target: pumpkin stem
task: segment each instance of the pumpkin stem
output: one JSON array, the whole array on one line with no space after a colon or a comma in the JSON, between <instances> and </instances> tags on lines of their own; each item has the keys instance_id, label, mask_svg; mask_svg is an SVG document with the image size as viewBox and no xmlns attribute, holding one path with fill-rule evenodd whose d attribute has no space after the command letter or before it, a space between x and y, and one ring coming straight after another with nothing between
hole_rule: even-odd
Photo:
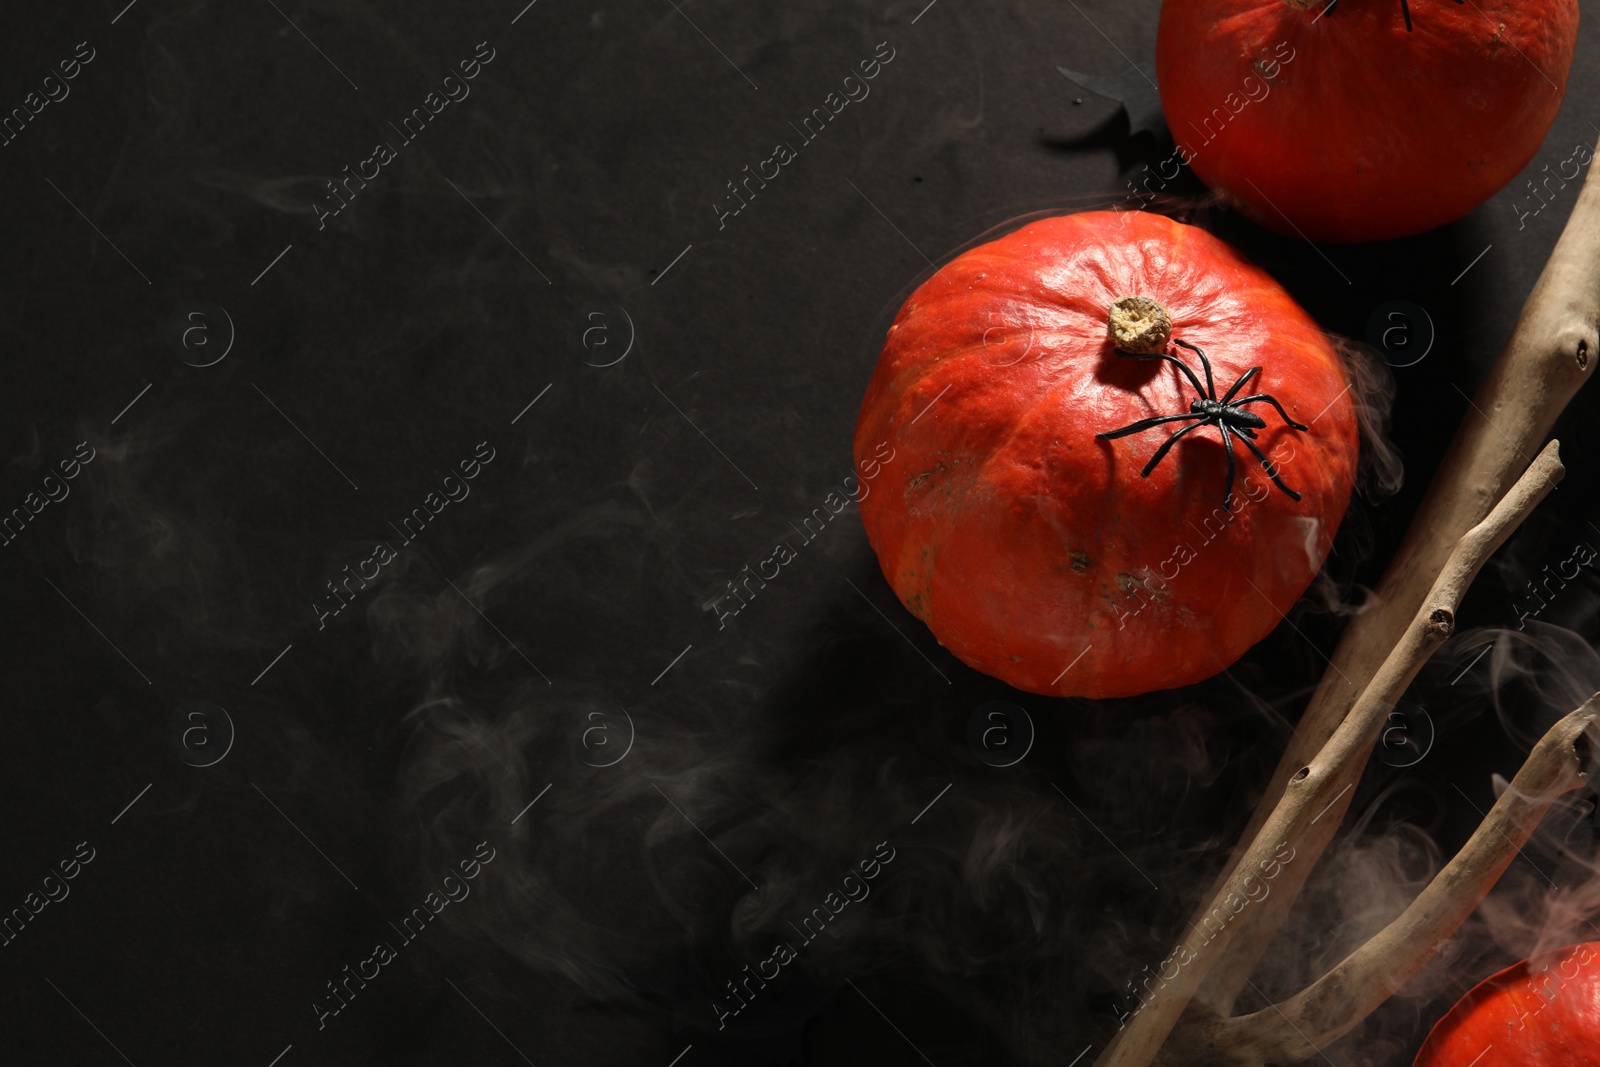
<instances>
[{"instance_id":1,"label":"pumpkin stem","mask_svg":"<svg viewBox=\"0 0 1600 1067\"><path fill-rule=\"evenodd\" d=\"M1166 309L1151 299L1140 296L1121 297L1108 308L1108 334L1115 348L1121 351L1138 354L1156 354L1164 351L1172 334L1172 321Z\"/></svg>"}]
</instances>

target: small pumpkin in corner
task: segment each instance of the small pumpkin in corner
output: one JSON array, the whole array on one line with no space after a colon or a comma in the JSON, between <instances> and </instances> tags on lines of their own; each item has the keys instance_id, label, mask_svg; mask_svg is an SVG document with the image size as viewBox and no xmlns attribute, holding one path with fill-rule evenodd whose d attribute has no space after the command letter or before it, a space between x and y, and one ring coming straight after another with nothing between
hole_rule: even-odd
<instances>
[{"instance_id":1,"label":"small pumpkin in corner","mask_svg":"<svg viewBox=\"0 0 1600 1067\"><path fill-rule=\"evenodd\" d=\"M880 567L902 602L961 660L1022 690L1058 696L1119 697L1197 682L1226 668L1277 625L1319 570L1348 504L1356 469L1359 436L1349 377L1326 335L1279 285L1226 244L1196 227L1147 213L1090 212L1042 219L954 258L910 295L889 331L860 412L853 445L859 464L888 444L893 454L859 507Z\"/></svg>"},{"instance_id":2,"label":"small pumpkin in corner","mask_svg":"<svg viewBox=\"0 0 1600 1067\"><path fill-rule=\"evenodd\" d=\"M1475 986L1434 1026L1413 1064L1419 1067L1600 1067L1600 942L1588 942L1546 952L1502 970Z\"/></svg>"}]
</instances>

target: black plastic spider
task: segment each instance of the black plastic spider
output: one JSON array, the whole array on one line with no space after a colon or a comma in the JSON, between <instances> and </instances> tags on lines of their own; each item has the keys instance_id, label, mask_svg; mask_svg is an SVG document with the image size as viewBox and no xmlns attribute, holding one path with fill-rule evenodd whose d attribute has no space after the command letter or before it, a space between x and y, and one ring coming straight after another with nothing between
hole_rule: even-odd
<instances>
[{"instance_id":1,"label":"black plastic spider","mask_svg":"<svg viewBox=\"0 0 1600 1067\"><path fill-rule=\"evenodd\" d=\"M1413 27L1409 7L1408 0L1401 0L1402 11L1407 32L1412 32ZM1332 14L1339 0L1331 0L1317 18ZM1464 4L1465 0L1453 0L1459 5Z\"/></svg>"},{"instance_id":2,"label":"black plastic spider","mask_svg":"<svg viewBox=\"0 0 1600 1067\"><path fill-rule=\"evenodd\" d=\"M1200 420L1179 430L1166 440L1141 470L1141 477L1147 477L1181 437L1204 426L1213 425L1218 428L1227 456L1227 477L1223 507L1231 509L1232 489L1235 478L1235 461L1231 438L1235 434L1261 463L1270 480L1294 501L1302 497L1281 480L1274 465L1254 442L1256 431L1266 427L1265 419L1243 409L1243 405L1256 402L1267 402L1277 409L1286 424L1300 432L1309 428L1290 418L1280 403L1269 394L1259 393L1234 399L1248 381L1261 372L1261 366L1252 367L1241 376L1221 399L1217 399L1211 366L1205 352L1198 346L1174 337L1173 343L1195 352L1199 357L1205 370L1206 382L1204 389L1191 369L1175 356L1167 353L1137 354L1118 350L1119 355L1136 359L1163 359L1176 365L1193 385L1199 395L1191 404L1190 413L1148 418L1119 429L1097 434L1098 439L1113 439L1138 433L1161 424L1186 420Z\"/></svg>"}]
</instances>

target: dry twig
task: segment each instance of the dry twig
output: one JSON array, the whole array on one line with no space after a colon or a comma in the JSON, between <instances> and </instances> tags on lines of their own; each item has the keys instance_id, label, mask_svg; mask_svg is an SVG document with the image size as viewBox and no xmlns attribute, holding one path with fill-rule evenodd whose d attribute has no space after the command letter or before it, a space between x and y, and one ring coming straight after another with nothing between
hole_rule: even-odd
<instances>
[{"instance_id":1,"label":"dry twig","mask_svg":"<svg viewBox=\"0 0 1600 1067\"><path fill-rule=\"evenodd\" d=\"M1227 867L1217 879L1220 888L1287 789L1290 779L1333 735L1413 617L1457 538L1485 516L1533 455L1569 401L1592 374L1600 349L1600 177L1590 170L1565 227L1525 304L1510 340L1483 381L1407 532L1377 589L1374 607L1351 621ZM1212 1010L1227 1015L1314 865L1314 858L1285 871L1269 900L1255 910L1198 996ZM1197 915L1215 905L1209 900Z\"/></svg>"},{"instance_id":2,"label":"dry twig","mask_svg":"<svg viewBox=\"0 0 1600 1067\"><path fill-rule=\"evenodd\" d=\"M1599 692L1552 727L1534 747L1519 772L1466 844L1400 916L1312 985L1291 998L1246 1016L1209 1020L1177 1032L1155 1061L1161 1067L1261 1067L1298 1062L1313 1056L1355 1026L1412 977L1464 921L1505 871L1557 797L1584 785L1597 744L1596 723L1600 716Z\"/></svg>"},{"instance_id":3,"label":"dry twig","mask_svg":"<svg viewBox=\"0 0 1600 1067\"><path fill-rule=\"evenodd\" d=\"M1133 1017L1099 1061L1100 1067L1144 1067L1151 1063L1196 990L1223 957L1240 928L1235 918L1248 912L1247 901L1269 902L1291 870L1314 862L1333 837L1387 714L1434 650L1453 633L1455 612L1482 565L1562 478L1558 444L1552 441L1486 517L1457 540L1418 610L1351 711L1325 745L1291 779L1288 788L1225 881L1211 914L1228 916L1218 929L1195 923L1177 953L1178 970ZM1257 899L1251 881L1262 884L1262 872L1274 871L1270 890ZM1285 844L1293 850L1291 860L1283 860L1280 850Z\"/></svg>"}]
</instances>

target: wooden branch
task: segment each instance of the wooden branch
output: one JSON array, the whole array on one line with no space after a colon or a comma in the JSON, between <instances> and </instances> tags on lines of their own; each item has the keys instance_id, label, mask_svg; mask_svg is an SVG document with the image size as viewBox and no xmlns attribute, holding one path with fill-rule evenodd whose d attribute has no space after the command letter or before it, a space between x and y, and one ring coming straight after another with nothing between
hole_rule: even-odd
<instances>
[{"instance_id":1,"label":"wooden branch","mask_svg":"<svg viewBox=\"0 0 1600 1067\"><path fill-rule=\"evenodd\" d=\"M1406 533L1377 588L1373 608L1352 619L1256 810L1214 888L1221 887L1286 790L1291 778L1332 736L1416 612L1456 538L1483 517L1535 451L1574 394L1593 373L1600 350L1600 178L1591 167L1560 237L1525 304L1510 340L1480 386ZM1305 862L1285 871L1267 902L1254 910L1199 997L1214 1010L1227 1015L1259 958L1282 923L1313 865Z\"/></svg>"},{"instance_id":2,"label":"wooden branch","mask_svg":"<svg viewBox=\"0 0 1600 1067\"><path fill-rule=\"evenodd\" d=\"M1169 962L1177 961L1178 968L1130 1020L1097 1062L1100 1067L1148 1067L1201 983L1222 958L1238 931L1237 916L1272 899L1291 870L1310 868L1332 839L1387 715L1431 653L1453 633L1455 612L1482 565L1558 482L1564 473L1557 443L1552 441L1486 517L1458 538L1431 589L1350 713L1324 746L1292 776L1287 791L1243 853L1243 857L1210 900Z\"/></svg>"},{"instance_id":3,"label":"wooden branch","mask_svg":"<svg viewBox=\"0 0 1600 1067\"><path fill-rule=\"evenodd\" d=\"M1291 1064L1310 1058L1353 1028L1411 978L1468 917L1514 859L1556 798L1587 783L1586 765L1600 745L1600 696L1599 692L1551 728L1534 747L1519 772L1466 844L1398 918L1301 993L1247 1016L1213 1020L1175 1034L1156 1062L1162 1067L1264 1067L1268 1064Z\"/></svg>"}]
</instances>

